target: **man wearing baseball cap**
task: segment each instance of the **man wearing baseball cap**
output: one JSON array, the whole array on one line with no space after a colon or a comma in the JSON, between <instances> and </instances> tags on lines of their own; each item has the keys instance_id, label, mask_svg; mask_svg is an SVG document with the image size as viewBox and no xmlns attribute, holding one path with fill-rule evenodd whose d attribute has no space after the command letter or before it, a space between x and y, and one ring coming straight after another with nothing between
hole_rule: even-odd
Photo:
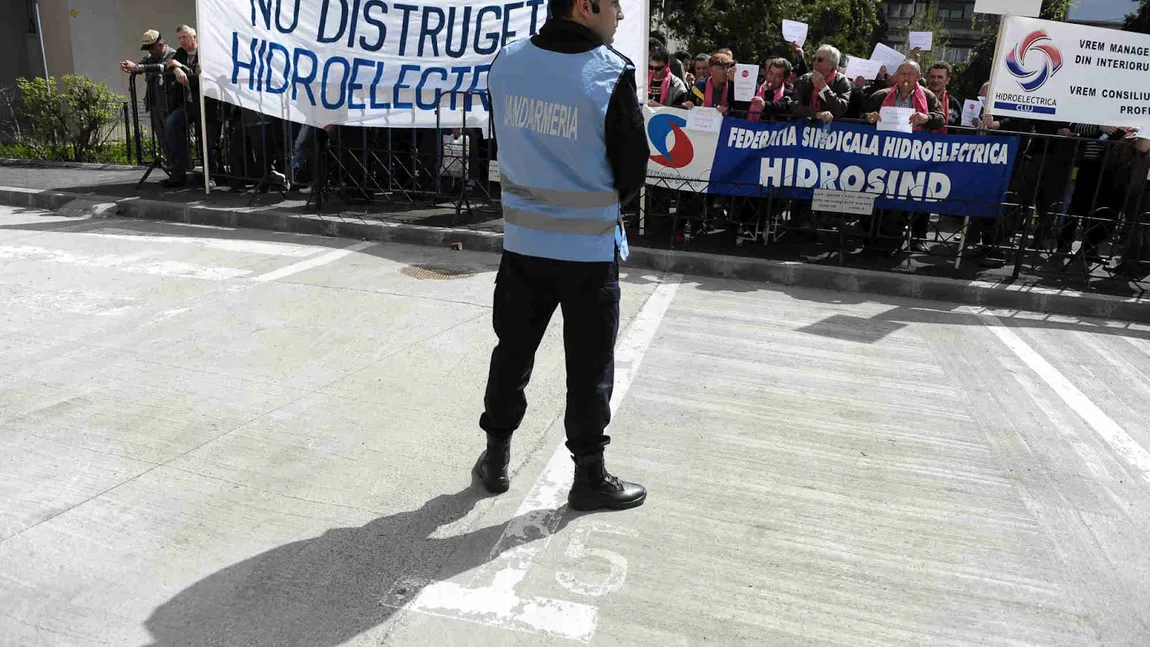
<instances>
[{"instance_id":1,"label":"man wearing baseball cap","mask_svg":"<svg viewBox=\"0 0 1150 647\"><path fill-rule=\"evenodd\" d=\"M143 32L141 50L149 53L137 63L127 60L122 61L120 67L123 72L129 74L144 74L146 79L146 91L144 101L150 113L153 131L162 148L165 159L171 160L171 154L164 135L164 122L167 116L169 106L167 85L175 81L165 79L165 69L167 62L175 57L176 51L169 47L159 31L154 29Z\"/></svg>"}]
</instances>

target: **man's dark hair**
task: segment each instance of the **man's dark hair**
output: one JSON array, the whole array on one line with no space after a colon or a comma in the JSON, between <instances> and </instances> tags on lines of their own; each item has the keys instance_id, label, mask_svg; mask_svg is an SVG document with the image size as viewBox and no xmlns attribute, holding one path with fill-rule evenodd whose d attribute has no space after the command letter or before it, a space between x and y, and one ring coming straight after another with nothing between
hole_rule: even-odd
<instances>
[{"instance_id":1,"label":"man's dark hair","mask_svg":"<svg viewBox=\"0 0 1150 647\"><path fill-rule=\"evenodd\" d=\"M791 74L793 67L790 61L785 58L780 57L770 60L768 63L768 67L775 67L781 69L784 73L783 75L785 80Z\"/></svg>"},{"instance_id":2,"label":"man's dark hair","mask_svg":"<svg viewBox=\"0 0 1150 647\"><path fill-rule=\"evenodd\" d=\"M573 11L575 0L549 0L549 12L553 18L570 18Z\"/></svg>"},{"instance_id":3,"label":"man's dark hair","mask_svg":"<svg viewBox=\"0 0 1150 647\"><path fill-rule=\"evenodd\" d=\"M953 71L952 67L949 62L942 61L931 65L927 71L937 69L942 69L946 71L949 78L953 76Z\"/></svg>"},{"instance_id":4,"label":"man's dark hair","mask_svg":"<svg viewBox=\"0 0 1150 647\"><path fill-rule=\"evenodd\" d=\"M651 47L649 54L649 61L659 61L669 63L670 61L670 56L666 48L660 45L656 44Z\"/></svg>"}]
</instances>

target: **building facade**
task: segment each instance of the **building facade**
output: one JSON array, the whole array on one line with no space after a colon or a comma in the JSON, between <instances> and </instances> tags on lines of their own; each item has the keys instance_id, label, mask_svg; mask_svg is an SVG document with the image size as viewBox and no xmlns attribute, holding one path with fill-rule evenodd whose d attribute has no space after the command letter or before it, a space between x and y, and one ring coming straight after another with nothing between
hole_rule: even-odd
<instances>
[{"instance_id":1,"label":"building facade","mask_svg":"<svg viewBox=\"0 0 1150 647\"><path fill-rule=\"evenodd\" d=\"M98 81L105 81L113 91L127 94L127 77L119 71L119 62L125 59L139 60L143 54L140 50L141 35L148 29L158 29L173 47L178 47L175 31L179 24L195 24L195 3L182 0L37 0L0 0L0 14L6 17L0 21L0 89L13 86L17 77L43 76L45 72L44 59L41 55L40 36L35 18L35 7L39 7L48 74L56 78L69 74L82 74Z\"/></svg>"},{"instance_id":2,"label":"building facade","mask_svg":"<svg viewBox=\"0 0 1150 647\"><path fill-rule=\"evenodd\" d=\"M927 20L939 25L946 31L946 43L940 46L936 45L933 52L935 60L943 60L954 64L967 63L975 45L982 39L982 32L973 28L974 0L883 0L881 8L888 26L887 44L903 52L908 52L909 35L910 31L934 31L924 26Z\"/></svg>"}]
</instances>

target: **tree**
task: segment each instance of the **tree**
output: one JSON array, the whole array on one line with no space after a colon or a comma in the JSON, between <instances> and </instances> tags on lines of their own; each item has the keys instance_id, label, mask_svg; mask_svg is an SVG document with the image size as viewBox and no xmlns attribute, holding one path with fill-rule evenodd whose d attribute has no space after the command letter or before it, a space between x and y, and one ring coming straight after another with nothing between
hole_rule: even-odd
<instances>
[{"instance_id":1,"label":"tree","mask_svg":"<svg viewBox=\"0 0 1150 647\"><path fill-rule=\"evenodd\" d=\"M1126 17L1123 29L1128 31L1147 34L1150 33L1150 0L1141 0L1136 11L1129 14Z\"/></svg>"},{"instance_id":2,"label":"tree","mask_svg":"<svg viewBox=\"0 0 1150 647\"><path fill-rule=\"evenodd\" d=\"M983 84L989 81L999 28L1000 16L976 14L974 20L975 27L981 28L983 36L980 42L974 47L968 65L961 71L952 87L956 95L971 98L976 97ZM1040 18L1055 21L1064 21L1067 13L1075 0L1043 0Z\"/></svg>"},{"instance_id":3,"label":"tree","mask_svg":"<svg viewBox=\"0 0 1150 647\"><path fill-rule=\"evenodd\" d=\"M781 23L784 18L809 24L807 44L812 47L824 43L834 45L845 53L869 55L874 43L873 36L878 23L878 0L779 0L772 2L761 0L681 0L664 4L664 20L670 29L687 40L691 52L711 52L723 47L731 48L737 60L760 64L773 57L789 55L789 48L782 38Z\"/></svg>"}]
</instances>

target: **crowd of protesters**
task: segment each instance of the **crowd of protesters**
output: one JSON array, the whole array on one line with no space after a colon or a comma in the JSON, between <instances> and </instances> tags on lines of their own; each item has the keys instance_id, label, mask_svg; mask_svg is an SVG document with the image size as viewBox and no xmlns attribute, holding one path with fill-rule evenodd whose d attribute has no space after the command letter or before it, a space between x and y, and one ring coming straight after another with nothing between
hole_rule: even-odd
<instances>
[{"instance_id":1,"label":"crowd of protesters","mask_svg":"<svg viewBox=\"0 0 1150 647\"><path fill-rule=\"evenodd\" d=\"M1119 232L1126 251L1150 249L1140 218L1150 207L1145 188L1149 166L1150 139L1143 139L1135 129L996 117L984 113L975 123L962 124L964 100L950 91L954 68L947 62L937 62L922 71L922 53L916 50L893 72L882 67L875 79L847 78L847 61L838 49L826 43L815 48L809 63L804 48L791 42L788 56L745 62L759 65L758 88L749 102L736 99L734 85L736 62L729 48L693 55L685 52L669 53L665 37L655 32L649 44L648 103L649 107L714 108L726 116L756 121L813 118L827 123L842 120L873 124L881 121L882 107L910 108L912 131L946 134L1018 134L1022 144L1015 166L1010 200L1015 204L999 219L973 219L967 232L966 251L989 265L1002 264L1010 247L1025 233L1057 256L1077 256L1091 262L1099 261L1099 245ZM888 212L854 221L842 214L820 214L839 231L846 221L865 246L894 257L903 251L926 252L943 237L930 235L931 214ZM710 198L695 206L735 222L731 230L737 244L749 239L761 240L766 230L763 219L778 219L780 208L724 204L722 199ZM820 227L808 204L789 204L787 214L790 236L817 238ZM710 228L718 218L694 218L678 235L688 238ZM1034 231L1023 231L1022 222L1031 206L1039 218ZM989 84L984 84L978 97L985 97ZM690 203L690 199L677 196L670 200ZM1138 224L1118 232L1119 224ZM748 222L747 211L755 212L754 222Z\"/></svg>"},{"instance_id":2,"label":"crowd of protesters","mask_svg":"<svg viewBox=\"0 0 1150 647\"><path fill-rule=\"evenodd\" d=\"M966 235L966 251L984 255L983 263L1003 262L1007 251L1028 234L1057 254L1097 258L1099 245L1118 234L1127 250L1150 248L1142 227L1123 227L1150 209L1145 190L1150 142L1131 129L982 116L978 132L1019 134L1023 141L1013 172L1012 208L999 219L974 219ZM846 78L847 62L837 48L823 43L808 56L803 47L790 43L786 55L759 62L760 77L752 100L739 102L734 92L735 60L732 50L723 48L707 54L668 53L665 37L655 31L649 44L648 103L649 107L714 108L727 116L755 121L813 119L828 123L845 120L874 124L881 120L882 107L912 108L912 130L936 133L973 133L972 124L962 124L963 98L950 92L953 70L948 63L938 62L923 69L917 49L893 72L882 67L875 79ZM469 162L465 177L452 178L459 183L492 182L486 160L495 158L497 142L484 138L480 130L314 127L291 123L231 104L205 98L207 159L211 175L241 190L298 187L324 172L321 182L339 183L345 199L368 199L387 190L426 191L443 177L442 156L446 139L459 142ZM655 190L647 196L670 201L679 239L688 238L726 221L737 245L747 240L773 242L767 221L785 219L785 231L794 239L816 241L823 234L849 226L866 247L893 256L905 251L928 252L943 239L930 225L943 220L926 213L883 212L866 219L811 212L810 203L764 206L762 199L738 207L723 200ZM148 53L138 62L122 61L121 70L145 77L144 101L172 187L185 186L190 162L189 145L200 126L198 37L194 28L183 24L176 30L180 47L172 49L158 30L145 32L140 48ZM1040 219L1033 232L1022 227L1031 206ZM328 148L329 140L341 142L336 152ZM646 212L658 214L661 208L653 203ZM323 171L317 162L331 161ZM340 179L326 176L334 170Z\"/></svg>"}]
</instances>

